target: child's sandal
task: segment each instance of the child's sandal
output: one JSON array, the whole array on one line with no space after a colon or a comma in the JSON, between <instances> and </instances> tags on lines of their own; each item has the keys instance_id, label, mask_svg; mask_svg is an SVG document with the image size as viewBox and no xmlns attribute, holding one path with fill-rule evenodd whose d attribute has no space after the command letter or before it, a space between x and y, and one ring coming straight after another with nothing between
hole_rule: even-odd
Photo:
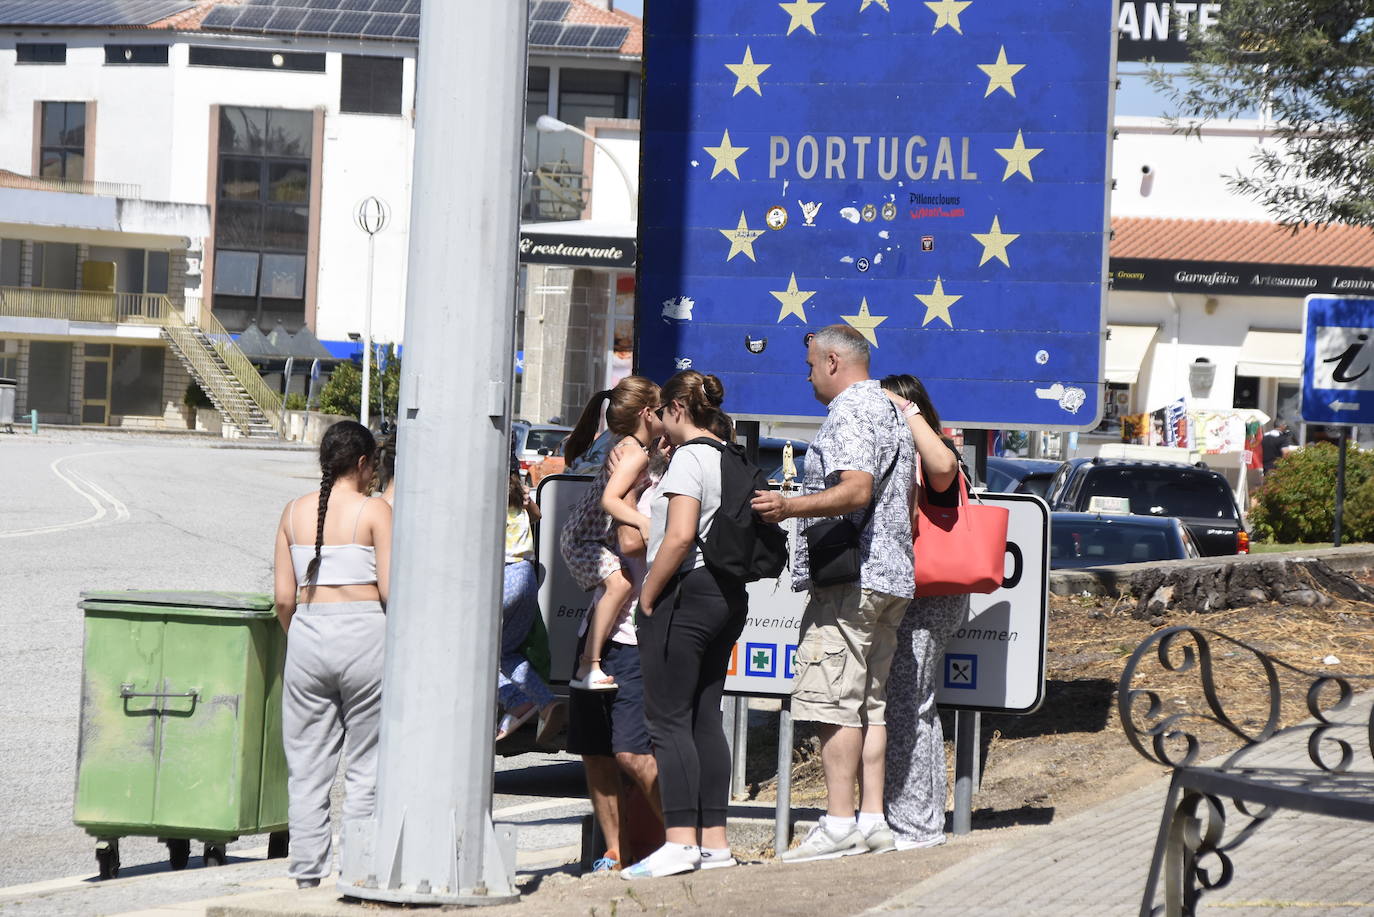
<instances>
[{"instance_id":1,"label":"child's sandal","mask_svg":"<svg viewBox=\"0 0 1374 917\"><path fill-rule=\"evenodd\" d=\"M600 658L592 658L581 655L579 669L586 668L585 672L569 681L570 689L593 691L609 691L619 689L612 677L606 674L599 666Z\"/></svg>"}]
</instances>

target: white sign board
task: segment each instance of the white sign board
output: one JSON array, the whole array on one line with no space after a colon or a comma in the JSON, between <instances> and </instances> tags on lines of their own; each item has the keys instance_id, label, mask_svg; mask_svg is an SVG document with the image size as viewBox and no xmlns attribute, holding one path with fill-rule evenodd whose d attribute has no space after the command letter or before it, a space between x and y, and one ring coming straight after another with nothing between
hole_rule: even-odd
<instances>
[{"instance_id":1,"label":"white sign board","mask_svg":"<svg viewBox=\"0 0 1374 917\"><path fill-rule=\"evenodd\" d=\"M980 495L986 503L1006 506L1010 512L1005 586L991 594L970 596L970 616L950 640L937 681L937 703L944 708L1010 713L1032 713L1043 700L1046 621L1047 617L1049 512L1043 500L1031 495L988 493ZM750 583L747 624L731 656L725 691L754 696L790 694L799 629L807 594L792 592L788 570L779 579ZM578 626L589 604L589 593L583 592L563 567L556 533L591 479L580 476L555 476L542 480L537 496L543 514L539 542L539 560L544 570L539 602L550 636L554 682L566 682L570 674ZM792 539L794 519L785 524Z\"/></svg>"}]
</instances>

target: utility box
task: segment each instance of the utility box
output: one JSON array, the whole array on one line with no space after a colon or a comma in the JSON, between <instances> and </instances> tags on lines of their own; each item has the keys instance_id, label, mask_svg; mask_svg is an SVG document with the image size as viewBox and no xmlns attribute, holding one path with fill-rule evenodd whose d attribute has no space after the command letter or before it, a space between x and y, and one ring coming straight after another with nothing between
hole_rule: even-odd
<instances>
[{"instance_id":1,"label":"utility box","mask_svg":"<svg viewBox=\"0 0 1374 917\"><path fill-rule=\"evenodd\" d=\"M17 382L13 379L0 377L0 426L5 427L7 432L13 432L12 428L15 421L15 415Z\"/></svg>"},{"instance_id":2,"label":"utility box","mask_svg":"<svg viewBox=\"0 0 1374 917\"><path fill-rule=\"evenodd\" d=\"M118 875L118 838L131 835L154 836L167 843L173 868L185 867L192 839L205 842L205 865L224 863L225 845L243 835L274 833L268 855L286 855L287 772L281 734L281 677L287 643L268 595L242 593L126 591L83 593L81 604L85 616L80 735L74 823L96 838L101 878Z\"/></svg>"}]
</instances>

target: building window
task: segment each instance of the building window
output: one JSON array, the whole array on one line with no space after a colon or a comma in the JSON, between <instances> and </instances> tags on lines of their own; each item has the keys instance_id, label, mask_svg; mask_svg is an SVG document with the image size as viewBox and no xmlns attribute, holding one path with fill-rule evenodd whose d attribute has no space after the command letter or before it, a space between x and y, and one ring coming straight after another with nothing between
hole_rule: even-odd
<instances>
[{"instance_id":1,"label":"building window","mask_svg":"<svg viewBox=\"0 0 1374 917\"><path fill-rule=\"evenodd\" d=\"M0 339L0 379L16 380L18 375L19 341L12 339Z\"/></svg>"},{"instance_id":2,"label":"building window","mask_svg":"<svg viewBox=\"0 0 1374 917\"><path fill-rule=\"evenodd\" d=\"M115 291L122 293L133 293L166 294L168 290L169 253L160 251L146 251L142 249L91 246L83 266L83 272L89 272L89 266L93 263L112 263L115 267Z\"/></svg>"},{"instance_id":3,"label":"building window","mask_svg":"<svg viewBox=\"0 0 1374 917\"><path fill-rule=\"evenodd\" d=\"M222 322L237 331L251 323L270 326L281 321L294 331L304 323L307 254L310 217L311 160L314 118L312 112L226 107L220 111L219 171L216 213L216 251L214 281L214 307Z\"/></svg>"},{"instance_id":4,"label":"building window","mask_svg":"<svg viewBox=\"0 0 1374 917\"><path fill-rule=\"evenodd\" d=\"M274 51L205 46L190 46L188 62L193 66L198 66L325 73L325 53Z\"/></svg>"},{"instance_id":5,"label":"building window","mask_svg":"<svg viewBox=\"0 0 1374 917\"><path fill-rule=\"evenodd\" d=\"M35 340L29 343L29 378L27 406L30 410L36 409L41 413L69 414L71 407L71 390L72 346L68 343Z\"/></svg>"},{"instance_id":6,"label":"building window","mask_svg":"<svg viewBox=\"0 0 1374 917\"><path fill-rule=\"evenodd\" d=\"M66 62L66 56L67 46L63 43L16 43L17 64L62 64Z\"/></svg>"},{"instance_id":7,"label":"building window","mask_svg":"<svg viewBox=\"0 0 1374 917\"><path fill-rule=\"evenodd\" d=\"M84 179L86 129L86 102L43 102L41 114L40 160L40 175L45 178L79 181Z\"/></svg>"},{"instance_id":8,"label":"building window","mask_svg":"<svg viewBox=\"0 0 1374 917\"><path fill-rule=\"evenodd\" d=\"M164 410L162 394L163 382L164 348L155 346L134 346L114 345L111 369L110 414L122 415L161 416Z\"/></svg>"},{"instance_id":9,"label":"building window","mask_svg":"<svg viewBox=\"0 0 1374 917\"><path fill-rule=\"evenodd\" d=\"M105 45L105 64L110 65L168 65L168 45L136 44L134 45Z\"/></svg>"},{"instance_id":10,"label":"building window","mask_svg":"<svg viewBox=\"0 0 1374 917\"><path fill-rule=\"evenodd\" d=\"M63 290L77 290L77 248L76 244L60 243L33 243L32 285L38 287Z\"/></svg>"},{"instance_id":11,"label":"building window","mask_svg":"<svg viewBox=\"0 0 1374 917\"><path fill-rule=\"evenodd\" d=\"M8 286L15 287L20 285L22 256L22 244L19 240L5 239L0 239L0 286Z\"/></svg>"},{"instance_id":12,"label":"building window","mask_svg":"<svg viewBox=\"0 0 1374 917\"><path fill-rule=\"evenodd\" d=\"M343 55L340 103L340 112L353 113L399 115L402 111L402 86L403 60L398 58L350 55Z\"/></svg>"}]
</instances>

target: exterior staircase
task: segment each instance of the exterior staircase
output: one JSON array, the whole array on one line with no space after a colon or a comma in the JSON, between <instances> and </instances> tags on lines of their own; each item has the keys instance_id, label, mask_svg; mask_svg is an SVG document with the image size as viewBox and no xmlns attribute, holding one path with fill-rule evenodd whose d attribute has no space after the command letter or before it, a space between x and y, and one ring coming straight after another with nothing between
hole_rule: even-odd
<instances>
[{"instance_id":1,"label":"exterior staircase","mask_svg":"<svg viewBox=\"0 0 1374 917\"><path fill-rule=\"evenodd\" d=\"M206 394L225 422L236 429L243 438L276 439L285 437L282 400L263 381L255 368L215 318L203 309L195 324L188 323L176 308L167 308L161 324L162 335L184 366Z\"/></svg>"}]
</instances>

